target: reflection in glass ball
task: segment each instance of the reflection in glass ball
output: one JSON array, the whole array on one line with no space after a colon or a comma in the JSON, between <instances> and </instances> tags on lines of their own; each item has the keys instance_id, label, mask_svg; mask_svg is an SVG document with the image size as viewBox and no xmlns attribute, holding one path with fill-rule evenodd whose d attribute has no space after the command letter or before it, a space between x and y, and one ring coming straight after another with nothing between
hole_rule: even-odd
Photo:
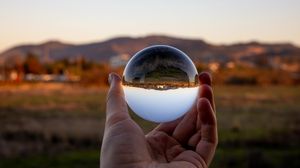
<instances>
[{"instance_id":1,"label":"reflection in glass ball","mask_svg":"<svg viewBox=\"0 0 300 168\"><path fill-rule=\"evenodd\" d=\"M132 57L126 66L123 75L122 82L125 94L125 98L129 106L136 114L144 119L155 122L166 122L174 120L182 116L191 108L197 97L198 91L198 75L196 67L188 56L181 51L173 47L164 45L156 45L143 49Z\"/></svg>"}]
</instances>

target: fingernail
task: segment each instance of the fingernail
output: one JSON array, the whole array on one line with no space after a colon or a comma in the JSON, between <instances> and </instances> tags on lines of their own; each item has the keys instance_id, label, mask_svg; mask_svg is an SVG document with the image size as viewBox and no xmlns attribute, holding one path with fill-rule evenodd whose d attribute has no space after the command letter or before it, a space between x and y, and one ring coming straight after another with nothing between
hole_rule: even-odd
<instances>
[{"instance_id":1,"label":"fingernail","mask_svg":"<svg viewBox=\"0 0 300 168\"><path fill-rule=\"evenodd\" d=\"M112 74L110 73L108 77L108 82L110 86L112 79Z\"/></svg>"}]
</instances>

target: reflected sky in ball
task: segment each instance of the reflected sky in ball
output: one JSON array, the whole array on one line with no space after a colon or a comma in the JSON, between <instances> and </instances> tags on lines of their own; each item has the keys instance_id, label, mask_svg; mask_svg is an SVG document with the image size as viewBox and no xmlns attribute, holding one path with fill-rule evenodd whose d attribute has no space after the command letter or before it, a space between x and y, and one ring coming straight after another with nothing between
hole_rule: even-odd
<instances>
[{"instance_id":1,"label":"reflected sky in ball","mask_svg":"<svg viewBox=\"0 0 300 168\"><path fill-rule=\"evenodd\" d=\"M147 89L135 87L123 86L126 100L129 106L137 115L146 120L154 122L166 122L174 120L184 115L192 106L197 96L198 91L198 87L186 88L171 89L167 90L161 90Z\"/></svg>"}]
</instances>

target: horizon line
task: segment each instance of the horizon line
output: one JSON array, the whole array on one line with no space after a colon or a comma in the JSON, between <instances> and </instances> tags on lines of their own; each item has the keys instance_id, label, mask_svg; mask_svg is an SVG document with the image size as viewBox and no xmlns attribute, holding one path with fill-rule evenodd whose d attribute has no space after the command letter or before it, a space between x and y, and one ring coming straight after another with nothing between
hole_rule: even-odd
<instances>
[{"instance_id":1,"label":"horizon line","mask_svg":"<svg viewBox=\"0 0 300 168\"><path fill-rule=\"evenodd\" d=\"M197 37L174 35L163 33L165 34L159 33L147 33L149 34L141 35L114 35L110 37L102 39L103 40L93 40L78 42L73 42L66 40L58 38L50 38L43 40L38 41L40 42L26 42L16 43L16 44L6 48L7 49L0 50L0 54L1 54L7 51L16 47L30 45L40 45L51 42L56 42L69 45L75 45L73 46L80 45L87 45L97 43L101 43L115 39L122 38L131 38L136 39L140 38L153 37L166 37L178 39L189 40L197 40L202 41L208 44L218 46L226 46L240 44L244 44L255 43L271 45L274 44L286 44L291 45L295 47L300 48L300 44L290 41L270 41L254 39L236 41L234 42L219 42L221 43L212 42L202 37Z\"/></svg>"}]
</instances>

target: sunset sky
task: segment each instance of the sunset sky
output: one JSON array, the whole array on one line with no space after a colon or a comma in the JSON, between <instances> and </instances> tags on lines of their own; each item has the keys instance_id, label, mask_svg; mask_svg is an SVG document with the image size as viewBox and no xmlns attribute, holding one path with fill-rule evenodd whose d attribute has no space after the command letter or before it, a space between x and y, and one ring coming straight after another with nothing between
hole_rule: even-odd
<instances>
[{"instance_id":1,"label":"sunset sky","mask_svg":"<svg viewBox=\"0 0 300 168\"><path fill-rule=\"evenodd\" d=\"M99 41L118 36L144 36L150 34L163 34L181 37L196 38L200 38L216 44L224 44L256 40L264 42L292 42L300 47L300 0L294 0L195 0L106 0L28 0L24 1L20 0L4 0L0 2L0 52L8 48L18 44L31 43L38 43L50 40L60 40L72 43L82 43Z\"/></svg>"}]
</instances>

